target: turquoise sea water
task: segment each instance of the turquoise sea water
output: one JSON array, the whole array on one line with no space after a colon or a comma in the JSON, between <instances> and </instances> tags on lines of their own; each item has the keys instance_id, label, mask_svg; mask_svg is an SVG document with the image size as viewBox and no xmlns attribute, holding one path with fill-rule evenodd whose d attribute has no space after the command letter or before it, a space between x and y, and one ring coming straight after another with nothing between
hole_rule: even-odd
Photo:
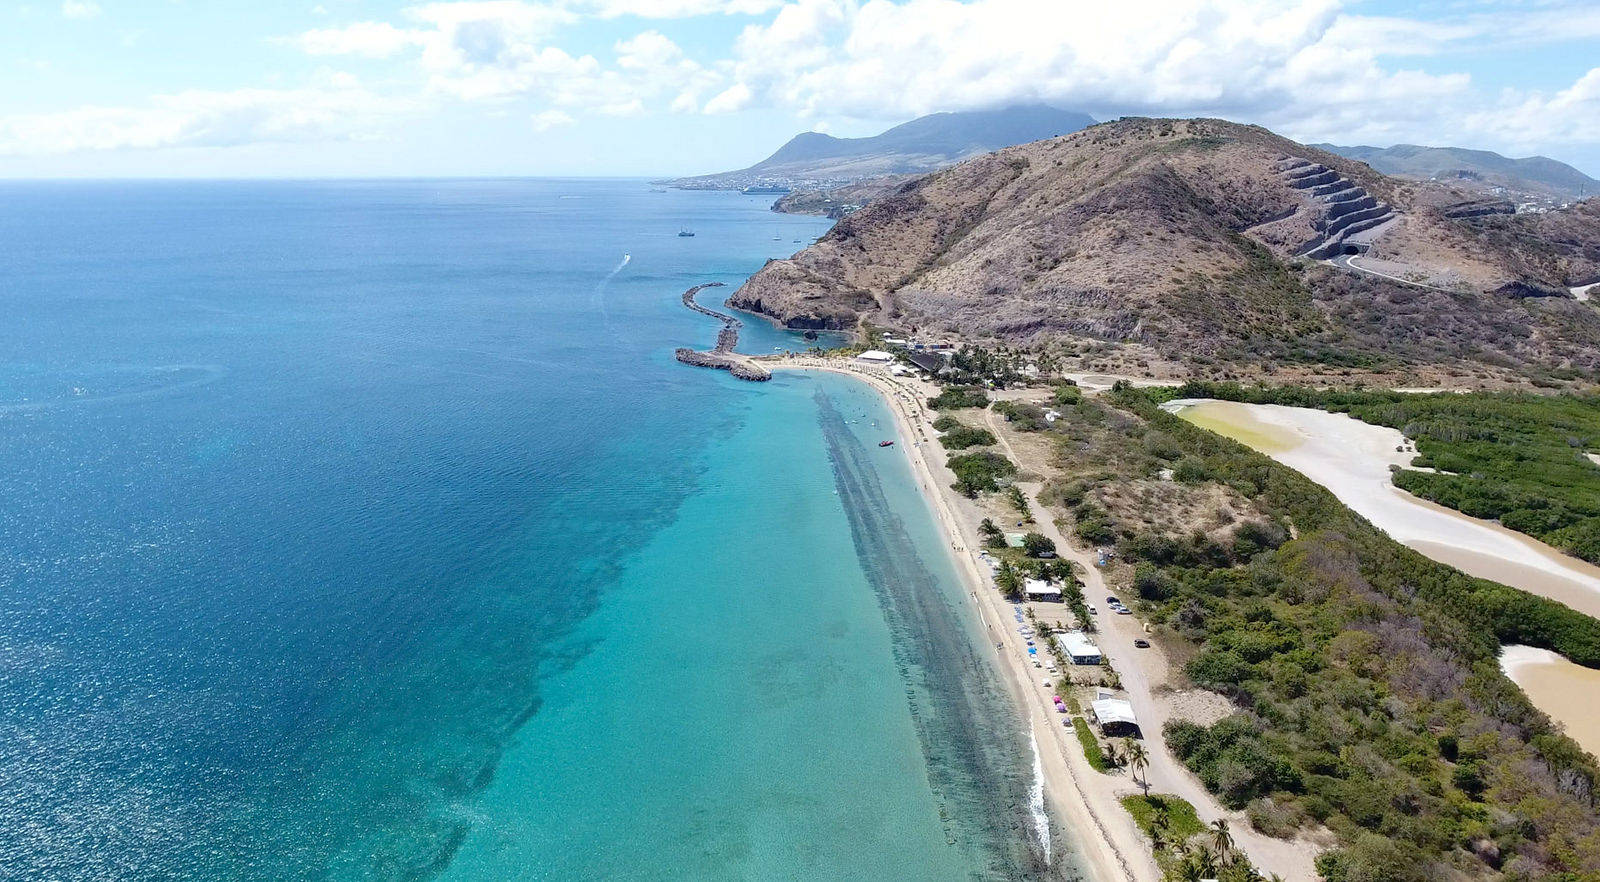
<instances>
[{"instance_id":1,"label":"turquoise sea water","mask_svg":"<svg viewBox=\"0 0 1600 882\"><path fill-rule=\"evenodd\" d=\"M672 346L711 344L716 324L677 303L689 284L739 279L825 230L825 221L771 215L765 201L732 194L657 192L637 181L427 181L353 183L37 184L0 186L0 299L8 319L0 350L0 830L0 878L173 879L1010 878L1067 874L1067 860L1044 861L1028 817L1029 748L983 659L952 568L900 450L876 447L893 425L873 393L845 378L786 375L760 386L674 363ZM744 350L810 345L779 329L749 322Z\"/></svg>"}]
</instances>

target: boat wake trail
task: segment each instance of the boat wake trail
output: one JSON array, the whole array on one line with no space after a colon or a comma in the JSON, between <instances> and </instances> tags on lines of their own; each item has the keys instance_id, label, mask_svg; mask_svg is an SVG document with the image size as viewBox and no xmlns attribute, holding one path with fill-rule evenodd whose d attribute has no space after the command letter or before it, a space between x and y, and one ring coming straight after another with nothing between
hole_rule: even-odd
<instances>
[{"instance_id":1,"label":"boat wake trail","mask_svg":"<svg viewBox=\"0 0 1600 882\"><path fill-rule=\"evenodd\" d=\"M608 285L631 261L631 254L625 253L620 261L596 286L592 300L599 309L605 323L609 327L610 319L603 295Z\"/></svg>"}]
</instances>

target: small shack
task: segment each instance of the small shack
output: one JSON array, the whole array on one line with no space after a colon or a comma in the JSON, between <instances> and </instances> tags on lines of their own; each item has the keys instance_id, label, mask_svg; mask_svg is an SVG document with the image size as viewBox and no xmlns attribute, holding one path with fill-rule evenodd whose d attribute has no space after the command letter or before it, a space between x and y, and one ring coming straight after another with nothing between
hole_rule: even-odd
<instances>
[{"instance_id":1,"label":"small shack","mask_svg":"<svg viewBox=\"0 0 1600 882\"><path fill-rule=\"evenodd\" d=\"M1058 603L1062 601L1062 595L1060 587L1042 579L1030 579L1025 580L1024 587L1024 593L1028 601Z\"/></svg>"},{"instance_id":2,"label":"small shack","mask_svg":"<svg viewBox=\"0 0 1600 882\"><path fill-rule=\"evenodd\" d=\"M1103 735L1116 737L1135 736L1140 735L1139 727L1131 703L1124 699L1110 698L1100 698L1092 702L1092 712Z\"/></svg>"},{"instance_id":3,"label":"small shack","mask_svg":"<svg viewBox=\"0 0 1600 882\"><path fill-rule=\"evenodd\" d=\"M1102 660L1102 655L1096 644L1081 630L1072 630L1055 636L1055 643L1075 665L1099 665Z\"/></svg>"}]
</instances>

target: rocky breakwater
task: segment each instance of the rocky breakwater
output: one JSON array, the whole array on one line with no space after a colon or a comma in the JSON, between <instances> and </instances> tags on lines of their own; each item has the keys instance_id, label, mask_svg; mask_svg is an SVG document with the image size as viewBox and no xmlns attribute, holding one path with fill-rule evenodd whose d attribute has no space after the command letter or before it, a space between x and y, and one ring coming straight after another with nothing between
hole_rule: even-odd
<instances>
[{"instance_id":1,"label":"rocky breakwater","mask_svg":"<svg viewBox=\"0 0 1600 882\"><path fill-rule=\"evenodd\" d=\"M771 379L770 372L750 359L735 352L742 321L733 316L705 307L696 302L695 297L702 289L713 287L722 287L725 283L715 282L690 287L682 296L682 303L690 309L717 319L724 324L719 331L716 346L710 351L701 351L683 347L676 349L675 356L678 361L690 365L726 370L739 379L759 382Z\"/></svg>"}]
</instances>

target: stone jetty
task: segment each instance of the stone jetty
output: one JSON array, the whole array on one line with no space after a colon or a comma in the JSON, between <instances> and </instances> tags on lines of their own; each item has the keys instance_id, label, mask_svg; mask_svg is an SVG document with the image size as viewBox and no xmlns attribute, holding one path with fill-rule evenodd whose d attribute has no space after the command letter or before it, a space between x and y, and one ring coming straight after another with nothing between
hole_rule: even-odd
<instances>
[{"instance_id":1,"label":"stone jetty","mask_svg":"<svg viewBox=\"0 0 1600 882\"><path fill-rule=\"evenodd\" d=\"M719 330L716 346L710 351L698 351L686 347L678 348L675 352L676 360L686 364L727 370L737 378L757 382L771 380L771 373L749 358L735 352L742 321L735 317L703 306L696 302L695 295L705 288L725 286L720 281L691 287L682 296L682 302L688 308L719 320L724 326Z\"/></svg>"}]
</instances>

